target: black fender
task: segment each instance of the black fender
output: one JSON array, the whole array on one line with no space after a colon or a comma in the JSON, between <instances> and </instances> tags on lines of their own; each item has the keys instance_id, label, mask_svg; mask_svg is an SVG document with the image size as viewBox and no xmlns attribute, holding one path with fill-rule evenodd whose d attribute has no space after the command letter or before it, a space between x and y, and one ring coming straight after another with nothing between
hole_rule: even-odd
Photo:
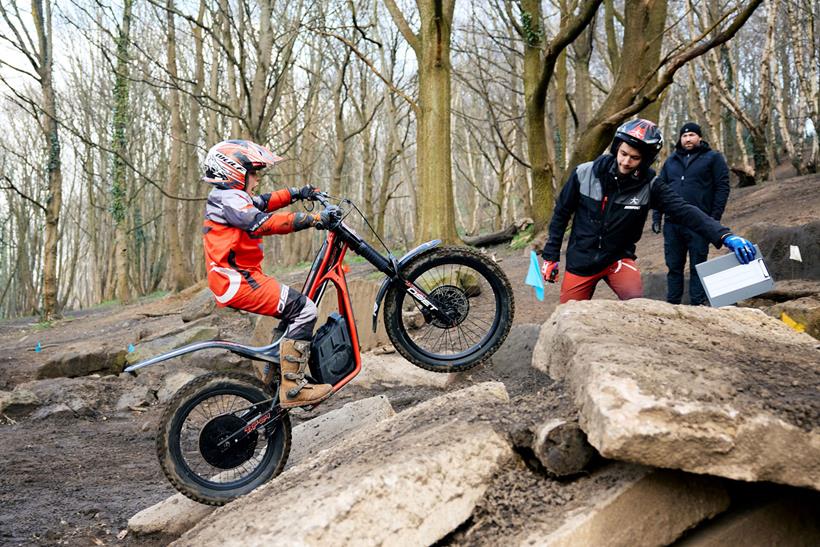
<instances>
[{"instance_id":1,"label":"black fender","mask_svg":"<svg viewBox=\"0 0 820 547\"><path fill-rule=\"evenodd\" d=\"M376 296L373 310L372 321L372 330L376 333L378 318L378 313L380 309L381 303L391 285L401 279L400 271L403 266L418 255L423 253L440 245L443 241L436 239L421 244L407 252L399 259L395 269L395 273L393 277L385 278L382 283Z\"/></svg>"}]
</instances>

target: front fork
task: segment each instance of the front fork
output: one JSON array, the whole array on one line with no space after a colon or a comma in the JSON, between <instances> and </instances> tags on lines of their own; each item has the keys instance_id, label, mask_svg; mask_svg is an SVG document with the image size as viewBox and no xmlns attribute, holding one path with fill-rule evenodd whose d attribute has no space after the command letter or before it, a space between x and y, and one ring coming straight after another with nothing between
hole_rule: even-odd
<instances>
[{"instance_id":1,"label":"front fork","mask_svg":"<svg viewBox=\"0 0 820 547\"><path fill-rule=\"evenodd\" d=\"M376 333L378 321L378 314L382 301L391 285L395 283L402 284L405 290L422 306L426 313L441 320L443 324L449 324L452 320L445 316L438 307L432 303L428 294L417 286L401 277L401 269L414 258L440 245L442 240L433 240L422 244L409 251L397 261L391 254L393 276L385 278L375 298L372 319L372 330Z\"/></svg>"},{"instance_id":2,"label":"front fork","mask_svg":"<svg viewBox=\"0 0 820 547\"><path fill-rule=\"evenodd\" d=\"M430 318L438 319L444 325L451 326L455 326L455 321L442 310L432 302L430 296L424 291L414 284L405 280L401 280L405 285L406 292L412 296L416 302L420 304L422 308L422 313L429 322Z\"/></svg>"}]
</instances>

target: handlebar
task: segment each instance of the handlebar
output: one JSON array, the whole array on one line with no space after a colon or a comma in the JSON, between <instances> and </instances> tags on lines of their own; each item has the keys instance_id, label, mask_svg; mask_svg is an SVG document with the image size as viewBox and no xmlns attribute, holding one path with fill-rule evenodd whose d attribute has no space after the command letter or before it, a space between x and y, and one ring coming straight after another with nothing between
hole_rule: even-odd
<instances>
[{"instance_id":1,"label":"handlebar","mask_svg":"<svg viewBox=\"0 0 820 547\"><path fill-rule=\"evenodd\" d=\"M322 206L326 207L330 205L329 196L326 192L316 192L309 198L313 201L319 202Z\"/></svg>"}]
</instances>

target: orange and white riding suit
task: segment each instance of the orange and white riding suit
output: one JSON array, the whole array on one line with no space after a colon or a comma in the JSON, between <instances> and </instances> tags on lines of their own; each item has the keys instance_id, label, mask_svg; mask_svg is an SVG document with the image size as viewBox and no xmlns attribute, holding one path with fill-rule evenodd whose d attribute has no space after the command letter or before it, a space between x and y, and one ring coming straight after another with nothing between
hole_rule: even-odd
<instances>
[{"instance_id":1,"label":"orange and white riding suit","mask_svg":"<svg viewBox=\"0 0 820 547\"><path fill-rule=\"evenodd\" d=\"M316 319L316 305L308 298L264 273L260 267L263 259L262 236L289 233L313 226L318 222L318 215L299 212L274 212L294 202L299 193L295 189L285 189L258 196L252 196L243 190L216 188L208 195L203 232L208 283L218 305L281 318L289 322L288 336L295 339L309 339Z\"/></svg>"}]
</instances>

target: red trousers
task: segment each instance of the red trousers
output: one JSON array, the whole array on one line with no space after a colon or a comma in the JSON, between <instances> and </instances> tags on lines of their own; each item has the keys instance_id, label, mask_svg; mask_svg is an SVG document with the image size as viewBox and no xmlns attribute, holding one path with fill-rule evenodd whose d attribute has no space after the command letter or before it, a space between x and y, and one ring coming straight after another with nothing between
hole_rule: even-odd
<instances>
[{"instance_id":1,"label":"red trousers","mask_svg":"<svg viewBox=\"0 0 820 547\"><path fill-rule=\"evenodd\" d=\"M218 306L222 307L227 306L237 309L245 310L256 314L280 317L286 305L289 289L287 285L281 284L275 279L256 272L252 275L246 272L241 272L231 268L220 268L213 266L208 274L209 287L214 294Z\"/></svg>"},{"instance_id":2,"label":"red trousers","mask_svg":"<svg viewBox=\"0 0 820 547\"><path fill-rule=\"evenodd\" d=\"M592 298L597 284L602 278L622 301L633 298L638 298L643 296L642 284L640 272L632 259L622 259L614 263L597 274L590 276L581 276L566 272L561 286L560 303L565 303L571 300L588 300Z\"/></svg>"}]
</instances>

